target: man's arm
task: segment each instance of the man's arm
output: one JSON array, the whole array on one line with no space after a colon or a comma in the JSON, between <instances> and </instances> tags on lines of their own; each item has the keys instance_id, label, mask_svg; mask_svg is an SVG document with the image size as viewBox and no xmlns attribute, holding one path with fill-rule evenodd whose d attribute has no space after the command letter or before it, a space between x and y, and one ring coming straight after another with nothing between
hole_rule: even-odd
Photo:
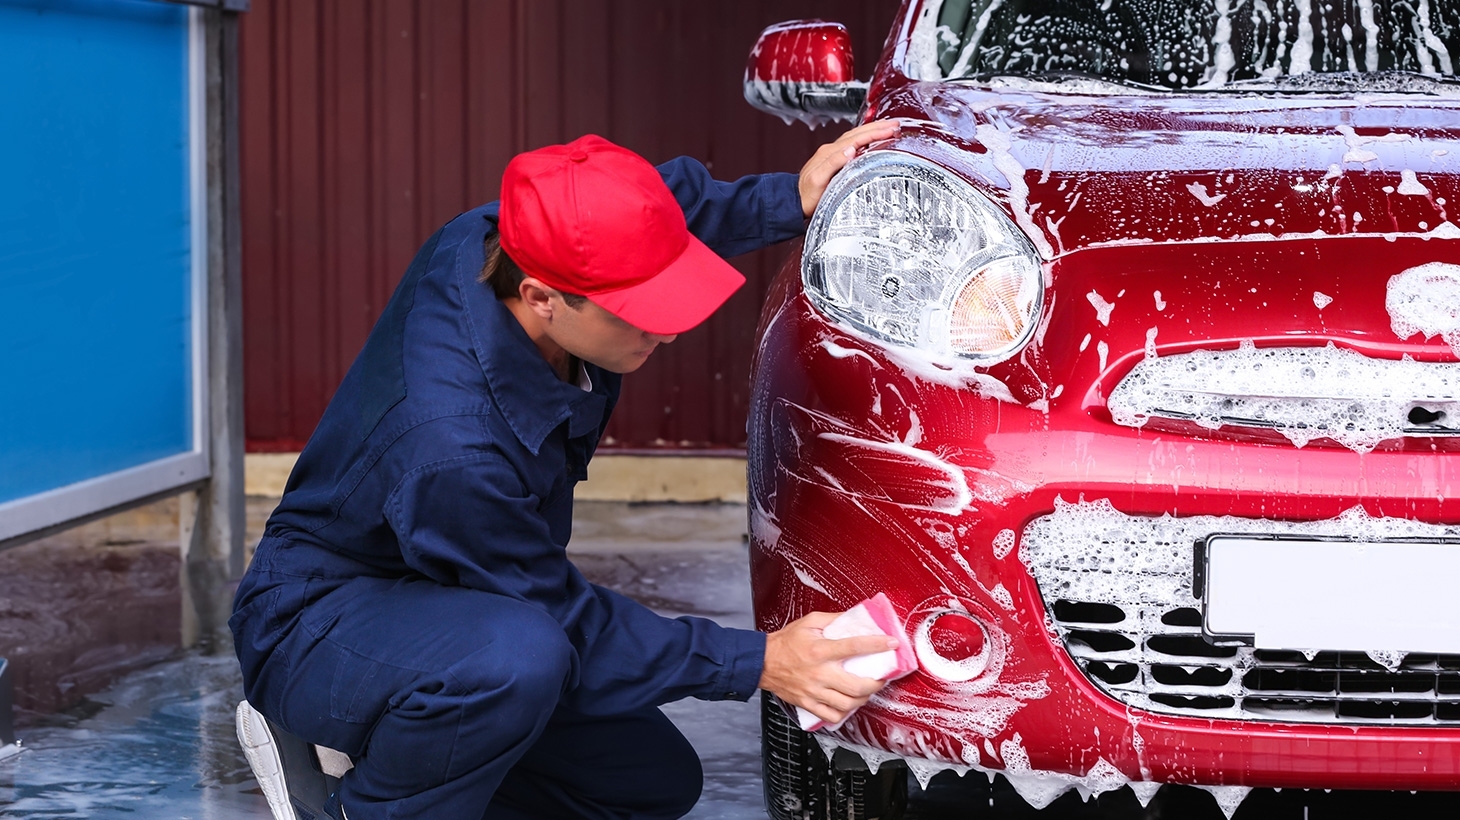
<instances>
[{"instance_id":1,"label":"man's arm","mask_svg":"<svg viewBox=\"0 0 1460 820\"><path fill-rule=\"evenodd\" d=\"M797 188L798 178L789 172L746 176L732 182L716 181L703 165L690 157L680 157L658 166L658 170L683 211L690 232L718 255L726 258L748 253L803 234L805 223Z\"/></svg>"},{"instance_id":2,"label":"man's arm","mask_svg":"<svg viewBox=\"0 0 1460 820\"><path fill-rule=\"evenodd\" d=\"M563 701L584 714L612 714L689 697L744 700L753 695L761 678L767 637L755 631L725 628L705 618L665 618L627 597L589 584L554 540L539 509L540 499L528 491L507 459L498 453L483 451L419 467L401 479L386 505L387 520L398 537L404 559L412 569L444 585L457 586L513 597L542 609L560 623L579 657Z\"/></svg>"},{"instance_id":3,"label":"man's arm","mask_svg":"<svg viewBox=\"0 0 1460 820\"><path fill-rule=\"evenodd\" d=\"M780 173L747 176L730 183L714 180L705 167L696 160L684 156L658 166L659 172L684 211L689 230L722 258L741 255L803 234L806 219L811 215L831 180L862 147L897 135L898 122L883 120L856 127L818 149L797 175Z\"/></svg>"}]
</instances>

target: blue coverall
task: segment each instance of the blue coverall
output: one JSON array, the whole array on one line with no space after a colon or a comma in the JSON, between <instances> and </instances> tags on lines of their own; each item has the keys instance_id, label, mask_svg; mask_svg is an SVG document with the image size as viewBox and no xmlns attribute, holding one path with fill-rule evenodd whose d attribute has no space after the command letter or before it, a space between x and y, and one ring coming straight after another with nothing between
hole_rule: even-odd
<instances>
[{"instance_id":1,"label":"blue coverall","mask_svg":"<svg viewBox=\"0 0 1460 820\"><path fill-rule=\"evenodd\" d=\"M762 673L765 636L696 618L665 619L626 597L588 583L566 557L574 494L619 395L621 376L584 363L592 391L561 381L509 311L478 278L484 263L483 241L495 230L496 202L459 215L429 239L416 256L302 453L238 591L231 623L249 701L268 718L307 741L344 751L358 762L342 783L340 798L351 820L384 818L679 817L698 800L702 776L696 753L656 706L685 697L747 700ZM773 174L717 183L699 163L682 157L659 167L695 235L722 256L734 256L801 234L805 225L794 174Z\"/></svg>"}]
</instances>

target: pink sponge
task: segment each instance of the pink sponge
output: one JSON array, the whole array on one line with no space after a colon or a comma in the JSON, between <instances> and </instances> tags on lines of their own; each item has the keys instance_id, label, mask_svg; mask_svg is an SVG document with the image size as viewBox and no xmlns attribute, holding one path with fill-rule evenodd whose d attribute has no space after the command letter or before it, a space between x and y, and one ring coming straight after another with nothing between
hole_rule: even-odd
<instances>
[{"instance_id":1,"label":"pink sponge","mask_svg":"<svg viewBox=\"0 0 1460 820\"><path fill-rule=\"evenodd\" d=\"M898 644L895 649L849 658L842 662L848 672L861 677L887 681L905 676L918 668L915 653L905 633L902 622L885 594L880 593L860 603L840 615L823 629L825 638L834 639L871 635L883 635L896 639ZM826 722L799 706L796 710L799 726L806 731L814 731L829 726Z\"/></svg>"}]
</instances>

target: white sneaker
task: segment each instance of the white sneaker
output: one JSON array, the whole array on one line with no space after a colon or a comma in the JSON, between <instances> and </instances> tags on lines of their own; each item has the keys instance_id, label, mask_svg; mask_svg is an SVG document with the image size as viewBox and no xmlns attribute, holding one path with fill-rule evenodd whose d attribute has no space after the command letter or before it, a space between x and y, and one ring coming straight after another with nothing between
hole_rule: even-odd
<instances>
[{"instance_id":1,"label":"white sneaker","mask_svg":"<svg viewBox=\"0 0 1460 820\"><path fill-rule=\"evenodd\" d=\"M236 713L237 736L256 779L259 784L276 820L299 820L292 806L285 778L283 765L277 744L264 718L244 699L238 705Z\"/></svg>"}]
</instances>

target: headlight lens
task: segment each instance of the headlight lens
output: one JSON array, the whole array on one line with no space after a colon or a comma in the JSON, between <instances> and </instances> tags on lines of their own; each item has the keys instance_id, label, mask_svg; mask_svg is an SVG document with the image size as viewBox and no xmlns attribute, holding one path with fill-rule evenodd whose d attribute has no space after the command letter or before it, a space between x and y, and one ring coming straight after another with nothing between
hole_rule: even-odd
<instances>
[{"instance_id":1,"label":"headlight lens","mask_svg":"<svg viewBox=\"0 0 1460 820\"><path fill-rule=\"evenodd\" d=\"M953 355L989 364L1011 357L1026 344L1034 330L1041 307L1043 286L1039 256L1006 214L967 183L935 165L909 155L880 150L855 159L833 181L809 226L802 264L803 282L813 304L826 315L886 342L940 355Z\"/></svg>"}]
</instances>

